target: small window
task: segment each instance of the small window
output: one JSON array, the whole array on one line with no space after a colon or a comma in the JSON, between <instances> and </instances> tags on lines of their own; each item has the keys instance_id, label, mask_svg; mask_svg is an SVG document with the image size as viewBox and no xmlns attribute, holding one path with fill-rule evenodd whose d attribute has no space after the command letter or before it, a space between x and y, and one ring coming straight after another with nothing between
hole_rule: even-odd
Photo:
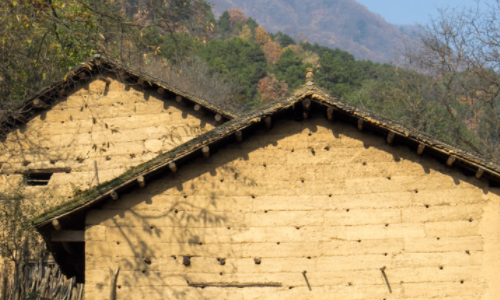
<instances>
[{"instance_id":1,"label":"small window","mask_svg":"<svg viewBox=\"0 0 500 300\"><path fill-rule=\"evenodd\" d=\"M51 169L34 169L28 170L23 172L27 179L27 185L30 186L47 186L51 178L54 173L69 173L71 172L71 168L53 168Z\"/></svg>"},{"instance_id":2,"label":"small window","mask_svg":"<svg viewBox=\"0 0 500 300\"><path fill-rule=\"evenodd\" d=\"M49 181L53 174L53 173L46 172L48 173L40 173L36 172L38 173L29 173L25 176L27 176L27 185L30 186L44 186L48 185Z\"/></svg>"}]
</instances>

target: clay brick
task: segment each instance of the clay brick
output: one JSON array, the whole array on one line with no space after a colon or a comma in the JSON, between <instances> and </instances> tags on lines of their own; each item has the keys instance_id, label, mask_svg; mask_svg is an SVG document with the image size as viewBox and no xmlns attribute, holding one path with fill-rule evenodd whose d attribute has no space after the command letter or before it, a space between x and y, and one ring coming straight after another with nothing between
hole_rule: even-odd
<instances>
[{"instance_id":1,"label":"clay brick","mask_svg":"<svg viewBox=\"0 0 500 300\"><path fill-rule=\"evenodd\" d=\"M471 251L479 251L483 250L483 241L482 237L476 236L478 237L457 237L433 238L405 238L405 251L412 252L441 252L464 251L468 250Z\"/></svg>"}]
</instances>

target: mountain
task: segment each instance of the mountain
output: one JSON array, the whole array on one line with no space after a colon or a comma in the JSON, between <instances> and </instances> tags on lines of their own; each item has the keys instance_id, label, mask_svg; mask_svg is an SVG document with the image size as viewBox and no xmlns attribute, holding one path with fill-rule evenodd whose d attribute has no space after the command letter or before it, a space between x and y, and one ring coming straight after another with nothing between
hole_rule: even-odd
<instances>
[{"instance_id":1,"label":"mountain","mask_svg":"<svg viewBox=\"0 0 500 300\"><path fill-rule=\"evenodd\" d=\"M350 52L358 59L367 59L379 62L387 62L391 60L396 52L403 46L403 41L411 37L411 27L405 26L397 26L387 22L379 15L371 12L363 5L352 0L219 0L212 0L214 14L218 16L227 9L242 9L244 14L255 19L266 30L274 33L281 31L288 34L297 39L306 39L310 42L333 48L338 48Z\"/></svg>"}]
</instances>

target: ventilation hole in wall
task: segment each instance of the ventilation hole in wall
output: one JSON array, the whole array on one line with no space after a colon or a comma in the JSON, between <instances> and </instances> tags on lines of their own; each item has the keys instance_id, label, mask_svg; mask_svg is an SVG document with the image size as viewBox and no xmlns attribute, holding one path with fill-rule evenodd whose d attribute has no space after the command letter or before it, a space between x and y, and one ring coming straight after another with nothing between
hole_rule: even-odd
<instances>
[{"instance_id":1,"label":"ventilation hole in wall","mask_svg":"<svg viewBox=\"0 0 500 300\"><path fill-rule=\"evenodd\" d=\"M176 256L174 255L170 256L175 260L176 260Z\"/></svg>"},{"instance_id":2,"label":"ventilation hole in wall","mask_svg":"<svg viewBox=\"0 0 500 300\"><path fill-rule=\"evenodd\" d=\"M149 228L152 230L155 228L152 226Z\"/></svg>"},{"instance_id":3,"label":"ventilation hole in wall","mask_svg":"<svg viewBox=\"0 0 500 300\"><path fill-rule=\"evenodd\" d=\"M290 290L294 288L292 287L291 285L289 288Z\"/></svg>"},{"instance_id":4,"label":"ventilation hole in wall","mask_svg":"<svg viewBox=\"0 0 500 300\"><path fill-rule=\"evenodd\" d=\"M129 115L129 119L131 116L132 115Z\"/></svg>"},{"instance_id":5,"label":"ventilation hole in wall","mask_svg":"<svg viewBox=\"0 0 500 300\"><path fill-rule=\"evenodd\" d=\"M31 173L26 176L27 179L26 184L29 186L47 186L53 174L54 173Z\"/></svg>"},{"instance_id":6,"label":"ventilation hole in wall","mask_svg":"<svg viewBox=\"0 0 500 300\"><path fill-rule=\"evenodd\" d=\"M189 196L185 195L183 196L184 198L185 199Z\"/></svg>"},{"instance_id":7,"label":"ventilation hole in wall","mask_svg":"<svg viewBox=\"0 0 500 300\"><path fill-rule=\"evenodd\" d=\"M444 270L442 269L445 267L441 266L439 268L440 270Z\"/></svg>"},{"instance_id":8,"label":"ventilation hole in wall","mask_svg":"<svg viewBox=\"0 0 500 300\"><path fill-rule=\"evenodd\" d=\"M261 259L259 258L254 258L254 260L255 264L260 265L261 263Z\"/></svg>"},{"instance_id":9,"label":"ventilation hole in wall","mask_svg":"<svg viewBox=\"0 0 500 300\"><path fill-rule=\"evenodd\" d=\"M121 289L121 285L118 285L118 289Z\"/></svg>"},{"instance_id":10,"label":"ventilation hole in wall","mask_svg":"<svg viewBox=\"0 0 500 300\"><path fill-rule=\"evenodd\" d=\"M472 222L474 220L471 218L470 217L469 222Z\"/></svg>"},{"instance_id":11,"label":"ventilation hole in wall","mask_svg":"<svg viewBox=\"0 0 500 300\"><path fill-rule=\"evenodd\" d=\"M219 181L222 183L225 181L222 179Z\"/></svg>"},{"instance_id":12,"label":"ventilation hole in wall","mask_svg":"<svg viewBox=\"0 0 500 300\"><path fill-rule=\"evenodd\" d=\"M54 164L58 161L55 160L50 160L50 164Z\"/></svg>"},{"instance_id":13,"label":"ventilation hole in wall","mask_svg":"<svg viewBox=\"0 0 500 300\"><path fill-rule=\"evenodd\" d=\"M385 224L385 227L388 227L389 225L390 224Z\"/></svg>"},{"instance_id":14,"label":"ventilation hole in wall","mask_svg":"<svg viewBox=\"0 0 500 300\"><path fill-rule=\"evenodd\" d=\"M302 181L300 182L305 183L305 180L303 179L300 180Z\"/></svg>"},{"instance_id":15,"label":"ventilation hole in wall","mask_svg":"<svg viewBox=\"0 0 500 300\"><path fill-rule=\"evenodd\" d=\"M358 243L361 243L361 240L358 240Z\"/></svg>"},{"instance_id":16,"label":"ventilation hole in wall","mask_svg":"<svg viewBox=\"0 0 500 300\"><path fill-rule=\"evenodd\" d=\"M311 259L310 255L308 258L307 256L307 259Z\"/></svg>"},{"instance_id":17,"label":"ventilation hole in wall","mask_svg":"<svg viewBox=\"0 0 500 300\"><path fill-rule=\"evenodd\" d=\"M291 151L293 154L294 150L294 149L292 149Z\"/></svg>"},{"instance_id":18,"label":"ventilation hole in wall","mask_svg":"<svg viewBox=\"0 0 500 300\"><path fill-rule=\"evenodd\" d=\"M116 242L117 245L121 244L119 243L121 242Z\"/></svg>"},{"instance_id":19,"label":"ventilation hole in wall","mask_svg":"<svg viewBox=\"0 0 500 300\"><path fill-rule=\"evenodd\" d=\"M308 136L312 136L312 133L309 133Z\"/></svg>"},{"instance_id":20,"label":"ventilation hole in wall","mask_svg":"<svg viewBox=\"0 0 500 300\"><path fill-rule=\"evenodd\" d=\"M349 212L350 210L351 209L346 209L346 212Z\"/></svg>"},{"instance_id":21,"label":"ventilation hole in wall","mask_svg":"<svg viewBox=\"0 0 500 300\"><path fill-rule=\"evenodd\" d=\"M218 273L220 274L221 277L223 274L223 272Z\"/></svg>"},{"instance_id":22,"label":"ventilation hole in wall","mask_svg":"<svg viewBox=\"0 0 500 300\"><path fill-rule=\"evenodd\" d=\"M438 238L437 236L437 240L440 240L439 236Z\"/></svg>"},{"instance_id":23,"label":"ventilation hole in wall","mask_svg":"<svg viewBox=\"0 0 500 300\"><path fill-rule=\"evenodd\" d=\"M416 189L413 191L416 193L420 192Z\"/></svg>"},{"instance_id":24,"label":"ventilation hole in wall","mask_svg":"<svg viewBox=\"0 0 500 300\"><path fill-rule=\"evenodd\" d=\"M130 157L131 159L135 158L136 155L134 154L130 154Z\"/></svg>"},{"instance_id":25,"label":"ventilation hole in wall","mask_svg":"<svg viewBox=\"0 0 500 300\"><path fill-rule=\"evenodd\" d=\"M255 195L251 195L252 198L255 199Z\"/></svg>"},{"instance_id":26,"label":"ventilation hole in wall","mask_svg":"<svg viewBox=\"0 0 500 300\"><path fill-rule=\"evenodd\" d=\"M464 252L468 255L470 255L470 251L468 250L467 250Z\"/></svg>"},{"instance_id":27,"label":"ventilation hole in wall","mask_svg":"<svg viewBox=\"0 0 500 300\"><path fill-rule=\"evenodd\" d=\"M264 213L267 213L269 211L264 211Z\"/></svg>"},{"instance_id":28,"label":"ventilation hole in wall","mask_svg":"<svg viewBox=\"0 0 500 300\"><path fill-rule=\"evenodd\" d=\"M363 162L362 165L365 166L368 164L365 162Z\"/></svg>"},{"instance_id":29,"label":"ventilation hole in wall","mask_svg":"<svg viewBox=\"0 0 500 300\"><path fill-rule=\"evenodd\" d=\"M91 134L91 132L88 132L88 134Z\"/></svg>"},{"instance_id":30,"label":"ventilation hole in wall","mask_svg":"<svg viewBox=\"0 0 500 300\"><path fill-rule=\"evenodd\" d=\"M199 245L202 246L204 244L200 242Z\"/></svg>"},{"instance_id":31,"label":"ventilation hole in wall","mask_svg":"<svg viewBox=\"0 0 500 300\"><path fill-rule=\"evenodd\" d=\"M391 177L387 177L388 180L391 180Z\"/></svg>"},{"instance_id":32,"label":"ventilation hole in wall","mask_svg":"<svg viewBox=\"0 0 500 300\"><path fill-rule=\"evenodd\" d=\"M332 194L329 194L330 199L332 196Z\"/></svg>"},{"instance_id":33,"label":"ventilation hole in wall","mask_svg":"<svg viewBox=\"0 0 500 300\"><path fill-rule=\"evenodd\" d=\"M61 121L62 124L64 124L64 121Z\"/></svg>"},{"instance_id":34,"label":"ventilation hole in wall","mask_svg":"<svg viewBox=\"0 0 500 300\"><path fill-rule=\"evenodd\" d=\"M384 256L387 256L388 254L389 253L384 253Z\"/></svg>"},{"instance_id":35,"label":"ventilation hole in wall","mask_svg":"<svg viewBox=\"0 0 500 300\"><path fill-rule=\"evenodd\" d=\"M297 230L301 229L299 228L301 227L296 227Z\"/></svg>"},{"instance_id":36,"label":"ventilation hole in wall","mask_svg":"<svg viewBox=\"0 0 500 300\"><path fill-rule=\"evenodd\" d=\"M175 212L176 215L178 212L178 210L173 211Z\"/></svg>"},{"instance_id":37,"label":"ventilation hole in wall","mask_svg":"<svg viewBox=\"0 0 500 300\"><path fill-rule=\"evenodd\" d=\"M311 147L311 152L314 157L315 155L315 150L312 148Z\"/></svg>"},{"instance_id":38,"label":"ventilation hole in wall","mask_svg":"<svg viewBox=\"0 0 500 300\"><path fill-rule=\"evenodd\" d=\"M267 167L266 164L263 164L263 167L266 168Z\"/></svg>"},{"instance_id":39,"label":"ventilation hole in wall","mask_svg":"<svg viewBox=\"0 0 500 300\"><path fill-rule=\"evenodd\" d=\"M351 284L349 281L348 286L352 286L352 282Z\"/></svg>"},{"instance_id":40,"label":"ventilation hole in wall","mask_svg":"<svg viewBox=\"0 0 500 300\"><path fill-rule=\"evenodd\" d=\"M425 205L425 208L429 208L429 205Z\"/></svg>"},{"instance_id":41,"label":"ventilation hole in wall","mask_svg":"<svg viewBox=\"0 0 500 300\"><path fill-rule=\"evenodd\" d=\"M226 228L229 230L232 228L228 227Z\"/></svg>"},{"instance_id":42,"label":"ventilation hole in wall","mask_svg":"<svg viewBox=\"0 0 500 300\"><path fill-rule=\"evenodd\" d=\"M463 284L464 282L464 280L461 280L460 283Z\"/></svg>"},{"instance_id":43,"label":"ventilation hole in wall","mask_svg":"<svg viewBox=\"0 0 500 300\"><path fill-rule=\"evenodd\" d=\"M142 270L142 273L145 274L146 272L146 270Z\"/></svg>"},{"instance_id":44,"label":"ventilation hole in wall","mask_svg":"<svg viewBox=\"0 0 500 300\"><path fill-rule=\"evenodd\" d=\"M330 149L328 146L324 148L325 151L329 151Z\"/></svg>"},{"instance_id":45,"label":"ventilation hole in wall","mask_svg":"<svg viewBox=\"0 0 500 300\"><path fill-rule=\"evenodd\" d=\"M106 160L108 161L111 160L111 156L106 156Z\"/></svg>"},{"instance_id":46,"label":"ventilation hole in wall","mask_svg":"<svg viewBox=\"0 0 500 300\"><path fill-rule=\"evenodd\" d=\"M280 242L277 242L277 245L280 245Z\"/></svg>"}]
</instances>

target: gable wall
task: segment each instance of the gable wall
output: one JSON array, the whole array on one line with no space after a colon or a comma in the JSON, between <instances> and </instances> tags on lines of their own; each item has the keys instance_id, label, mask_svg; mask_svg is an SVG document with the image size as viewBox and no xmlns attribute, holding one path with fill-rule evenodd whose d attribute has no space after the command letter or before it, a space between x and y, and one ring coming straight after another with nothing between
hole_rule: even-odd
<instances>
[{"instance_id":1,"label":"gable wall","mask_svg":"<svg viewBox=\"0 0 500 300\"><path fill-rule=\"evenodd\" d=\"M103 81L95 80L81 88L49 109L41 112L26 124L8 135L5 141L0 144L0 161L3 174L32 169L72 167L71 173L57 173L52 176L48 186L26 188L25 193L33 197L65 199L74 196L74 187L85 190L96 185L94 161L97 162L100 183L110 180L131 168L179 145L213 128L213 119L196 114L191 108L184 108L173 99L164 100L154 89L144 91L143 87L133 87L127 86L114 79L108 87ZM9 189L23 177L19 175L1 175L2 189Z\"/></svg>"},{"instance_id":2,"label":"gable wall","mask_svg":"<svg viewBox=\"0 0 500 300\"><path fill-rule=\"evenodd\" d=\"M121 268L118 278L118 299L414 299L495 299L500 292L499 276L500 264L500 204L497 189L489 190L486 182L467 177L424 156L420 157L405 147L386 145L383 139L356 131L353 127L317 119L300 123L281 120L270 132L264 131L237 145L231 145L206 159L200 158L181 168L177 174L170 174L135 191L88 213L86 219L86 299L109 299L109 269ZM283 283L283 288L259 287L249 288L189 287L187 282L208 283ZM392 290L390 295L380 270L384 265ZM183 266L183 256L190 256L191 266ZM312 291L308 290L302 271L306 272ZM220 265L217 258L226 258L226 265ZM260 266L253 263L256 257L261 259ZM151 259L151 265L144 262L145 258Z\"/></svg>"}]
</instances>

